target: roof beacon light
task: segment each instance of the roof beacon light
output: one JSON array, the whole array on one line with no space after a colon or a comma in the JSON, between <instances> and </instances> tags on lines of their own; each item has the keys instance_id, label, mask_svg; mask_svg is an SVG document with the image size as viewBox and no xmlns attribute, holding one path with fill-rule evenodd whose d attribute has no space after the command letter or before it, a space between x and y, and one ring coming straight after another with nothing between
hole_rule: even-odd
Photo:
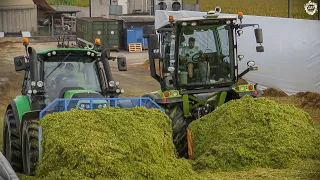
<instances>
[{"instance_id":1,"label":"roof beacon light","mask_svg":"<svg viewBox=\"0 0 320 180\"><path fill-rule=\"evenodd\" d=\"M29 39L27 38L23 38L23 45L27 46L29 43Z\"/></svg>"},{"instance_id":2,"label":"roof beacon light","mask_svg":"<svg viewBox=\"0 0 320 180\"><path fill-rule=\"evenodd\" d=\"M169 21L174 21L174 18L171 14L169 17Z\"/></svg>"},{"instance_id":3,"label":"roof beacon light","mask_svg":"<svg viewBox=\"0 0 320 180\"><path fill-rule=\"evenodd\" d=\"M241 19L243 18L243 13L242 12L238 12L238 18Z\"/></svg>"},{"instance_id":4,"label":"roof beacon light","mask_svg":"<svg viewBox=\"0 0 320 180\"><path fill-rule=\"evenodd\" d=\"M95 45L100 45L101 41L99 38L96 38L95 41Z\"/></svg>"}]
</instances>

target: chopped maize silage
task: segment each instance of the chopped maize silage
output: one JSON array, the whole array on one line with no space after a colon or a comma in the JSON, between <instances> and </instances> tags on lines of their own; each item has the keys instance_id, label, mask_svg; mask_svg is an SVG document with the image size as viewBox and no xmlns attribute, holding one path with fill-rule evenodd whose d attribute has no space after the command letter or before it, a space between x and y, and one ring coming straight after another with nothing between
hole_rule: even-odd
<instances>
[{"instance_id":1,"label":"chopped maize silage","mask_svg":"<svg viewBox=\"0 0 320 180\"><path fill-rule=\"evenodd\" d=\"M43 153L37 168L37 177L48 179L86 179L90 178L103 179L185 179L190 176L195 174L190 164L184 159L177 159L175 155L174 146L172 140L172 129L170 119L160 110L138 107L129 109L111 108L98 110L86 111L74 110L46 115L40 122L43 128L43 139L42 143Z\"/></svg>"},{"instance_id":2,"label":"chopped maize silage","mask_svg":"<svg viewBox=\"0 0 320 180\"><path fill-rule=\"evenodd\" d=\"M274 101L263 98L253 98L250 96L246 96L238 100L231 101L221 106L211 113L193 122L188 126L191 131L194 147L194 170L199 172L208 171L226 171L243 170L256 167L275 168L286 168L290 163L294 163L298 159L319 159L320 155L320 132L312 125L312 120L308 114L292 105L279 104Z\"/></svg>"}]
</instances>

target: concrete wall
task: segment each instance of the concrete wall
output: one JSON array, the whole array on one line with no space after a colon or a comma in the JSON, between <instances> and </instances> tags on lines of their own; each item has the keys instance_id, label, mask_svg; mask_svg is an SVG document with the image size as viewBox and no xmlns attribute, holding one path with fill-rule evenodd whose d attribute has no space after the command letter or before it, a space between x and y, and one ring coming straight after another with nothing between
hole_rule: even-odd
<instances>
[{"instance_id":1,"label":"concrete wall","mask_svg":"<svg viewBox=\"0 0 320 180\"><path fill-rule=\"evenodd\" d=\"M15 32L24 31L37 32L37 7L32 1L32 4L26 5L8 5L4 6L4 4L14 4L19 2L17 1L12 0L10 1L4 1L6 2L1 1L0 10L0 32ZM20 3L25 4L30 0L21 0L22 2ZM27 1L25 2L23 3L23 1Z\"/></svg>"},{"instance_id":2,"label":"concrete wall","mask_svg":"<svg viewBox=\"0 0 320 180\"><path fill-rule=\"evenodd\" d=\"M100 17L109 18L109 8L110 0L90 0L91 2L91 16L94 17Z\"/></svg>"},{"instance_id":3,"label":"concrete wall","mask_svg":"<svg viewBox=\"0 0 320 180\"><path fill-rule=\"evenodd\" d=\"M149 9L149 0L127 0L128 4L127 2L128 6L128 14L130 14L134 12L134 10L141 10L143 12L147 12Z\"/></svg>"},{"instance_id":4,"label":"concrete wall","mask_svg":"<svg viewBox=\"0 0 320 180\"><path fill-rule=\"evenodd\" d=\"M0 7L3 6L11 6L20 5L18 6L25 5L31 5L35 4L33 2L33 0L0 0Z\"/></svg>"},{"instance_id":5,"label":"concrete wall","mask_svg":"<svg viewBox=\"0 0 320 180\"><path fill-rule=\"evenodd\" d=\"M128 0L118 0L117 5L121 5L122 7L122 14L127 14L128 12Z\"/></svg>"}]
</instances>

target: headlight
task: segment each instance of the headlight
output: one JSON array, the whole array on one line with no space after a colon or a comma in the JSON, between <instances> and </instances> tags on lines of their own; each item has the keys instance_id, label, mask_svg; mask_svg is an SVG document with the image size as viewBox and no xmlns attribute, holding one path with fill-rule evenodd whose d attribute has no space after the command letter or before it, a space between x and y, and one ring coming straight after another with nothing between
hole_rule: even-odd
<instances>
[{"instance_id":1,"label":"headlight","mask_svg":"<svg viewBox=\"0 0 320 180\"><path fill-rule=\"evenodd\" d=\"M103 107L102 103L101 105L100 103L98 106L99 109Z\"/></svg>"},{"instance_id":2,"label":"headlight","mask_svg":"<svg viewBox=\"0 0 320 180\"><path fill-rule=\"evenodd\" d=\"M34 89L33 92L33 94L36 94L37 92L38 91Z\"/></svg>"},{"instance_id":3,"label":"headlight","mask_svg":"<svg viewBox=\"0 0 320 180\"><path fill-rule=\"evenodd\" d=\"M90 109L90 104L87 104L85 105L86 109Z\"/></svg>"},{"instance_id":4,"label":"headlight","mask_svg":"<svg viewBox=\"0 0 320 180\"><path fill-rule=\"evenodd\" d=\"M120 93L122 91L120 89L116 89L116 93Z\"/></svg>"},{"instance_id":5,"label":"headlight","mask_svg":"<svg viewBox=\"0 0 320 180\"><path fill-rule=\"evenodd\" d=\"M175 91L173 94L173 96L178 96L178 92Z\"/></svg>"},{"instance_id":6,"label":"headlight","mask_svg":"<svg viewBox=\"0 0 320 180\"><path fill-rule=\"evenodd\" d=\"M53 50L52 55L56 55L56 51L54 51Z\"/></svg>"},{"instance_id":7,"label":"headlight","mask_svg":"<svg viewBox=\"0 0 320 180\"><path fill-rule=\"evenodd\" d=\"M38 81L37 84L38 87L42 87L43 86L43 82L42 81Z\"/></svg>"},{"instance_id":8,"label":"headlight","mask_svg":"<svg viewBox=\"0 0 320 180\"><path fill-rule=\"evenodd\" d=\"M187 22L182 22L182 26L186 26L187 24Z\"/></svg>"},{"instance_id":9,"label":"headlight","mask_svg":"<svg viewBox=\"0 0 320 180\"><path fill-rule=\"evenodd\" d=\"M191 25L192 26L196 26L198 24L196 22L192 22Z\"/></svg>"},{"instance_id":10,"label":"headlight","mask_svg":"<svg viewBox=\"0 0 320 180\"><path fill-rule=\"evenodd\" d=\"M120 83L117 81L116 82L116 86L119 86Z\"/></svg>"},{"instance_id":11,"label":"headlight","mask_svg":"<svg viewBox=\"0 0 320 180\"><path fill-rule=\"evenodd\" d=\"M248 61L247 64L249 67L253 67L255 64L255 62L253 61Z\"/></svg>"},{"instance_id":12,"label":"headlight","mask_svg":"<svg viewBox=\"0 0 320 180\"><path fill-rule=\"evenodd\" d=\"M121 93L124 93L124 89L121 89Z\"/></svg>"},{"instance_id":13,"label":"headlight","mask_svg":"<svg viewBox=\"0 0 320 180\"><path fill-rule=\"evenodd\" d=\"M29 89L27 92L29 94L33 93L31 92L33 91Z\"/></svg>"},{"instance_id":14,"label":"headlight","mask_svg":"<svg viewBox=\"0 0 320 180\"><path fill-rule=\"evenodd\" d=\"M34 81L32 81L31 84L31 86L36 86L36 82Z\"/></svg>"},{"instance_id":15,"label":"headlight","mask_svg":"<svg viewBox=\"0 0 320 180\"><path fill-rule=\"evenodd\" d=\"M114 87L115 86L115 82L114 81L110 81L109 84L110 87Z\"/></svg>"},{"instance_id":16,"label":"headlight","mask_svg":"<svg viewBox=\"0 0 320 180\"><path fill-rule=\"evenodd\" d=\"M107 106L107 104L103 104L103 108L106 108Z\"/></svg>"},{"instance_id":17,"label":"headlight","mask_svg":"<svg viewBox=\"0 0 320 180\"><path fill-rule=\"evenodd\" d=\"M85 107L85 104L80 104L80 107L83 108Z\"/></svg>"}]
</instances>

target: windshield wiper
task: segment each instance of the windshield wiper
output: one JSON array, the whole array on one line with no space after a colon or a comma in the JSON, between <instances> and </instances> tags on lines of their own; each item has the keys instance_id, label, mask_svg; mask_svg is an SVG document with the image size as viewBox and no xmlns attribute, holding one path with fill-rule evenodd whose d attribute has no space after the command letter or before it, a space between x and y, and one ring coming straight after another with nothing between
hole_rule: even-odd
<instances>
[{"instance_id":1,"label":"windshield wiper","mask_svg":"<svg viewBox=\"0 0 320 180\"><path fill-rule=\"evenodd\" d=\"M45 79L49 77L62 63L70 56L71 52L57 65L49 74L50 75L47 75Z\"/></svg>"}]
</instances>

